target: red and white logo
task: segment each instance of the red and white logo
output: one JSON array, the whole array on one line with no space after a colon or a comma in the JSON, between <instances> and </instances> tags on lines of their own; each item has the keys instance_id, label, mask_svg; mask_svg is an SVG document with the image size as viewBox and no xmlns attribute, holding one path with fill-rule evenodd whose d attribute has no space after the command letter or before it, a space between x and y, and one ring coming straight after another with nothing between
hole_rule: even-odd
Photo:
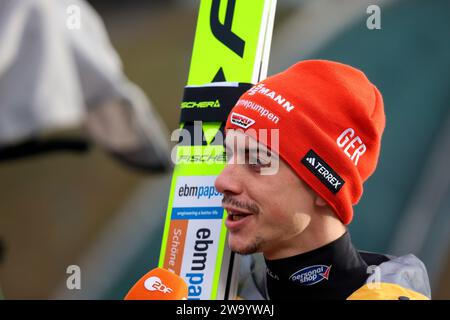
<instances>
[{"instance_id":1,"label":"red and white logo","mask_svg":"<svg viewBox=\"0 0 450 320\"><path fill-rule=\"evenodd\" d=\"M246 129L248 128L255 123L255 120L252 119L243 115L239 114L235 112L232 112L231 117L231 123L236 125L242 128Z\"/></svg>"},{"instance_id":2,"label":"red and white logo","mask_svg":"<svg viewBox=\"0 0 450 320\"><path fill-rule=\"evenodd\" d=\"M159 291L166 294L167 293L171 293L173 290L162 283L161 279L159 277L153 276L145 280L144 285L145 288L150 291Z\"/></svg>"}]
</instances>

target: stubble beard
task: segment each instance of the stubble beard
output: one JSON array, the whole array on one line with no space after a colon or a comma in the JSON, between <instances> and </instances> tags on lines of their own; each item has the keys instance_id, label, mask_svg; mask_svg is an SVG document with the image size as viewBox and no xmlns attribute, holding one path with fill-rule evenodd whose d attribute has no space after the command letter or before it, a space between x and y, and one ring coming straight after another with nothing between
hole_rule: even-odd
<instances>
[{"instance_id":1,"label":"stubble beard","mask_svg":"<svg viewBox=\"0 0 450 320\"><path fill-rule=\"evenodd\" d=\"M265 241L261 238L260 237L256 237L251 243L246 246L242 248L238 248L235 246L231 246L230 244L230 249L234 252L243 255L248 255L253 254L258 252L262 252L262 248Z\"/></svg>"}]
</instances>

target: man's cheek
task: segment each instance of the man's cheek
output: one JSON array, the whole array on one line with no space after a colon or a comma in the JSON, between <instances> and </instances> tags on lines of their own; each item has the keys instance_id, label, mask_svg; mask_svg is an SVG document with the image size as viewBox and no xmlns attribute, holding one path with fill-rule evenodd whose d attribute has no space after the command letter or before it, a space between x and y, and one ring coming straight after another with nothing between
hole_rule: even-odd
<instances>
[{"instance_id":1,"label":"man's cheek","mask_svg":"<svg viewBox=\"0 0 450 320\"><path fill-rule=\"evenodd\" d=\"M286 216L283 210L283 206L274 202L274 205L270 206L270 208L266 209L265 212L268 212L267 213L264 218L266 221L266 223L270 224L271 227L275 227L279 224L285 221L286 217Z\"/></svg>"}]
</instances>

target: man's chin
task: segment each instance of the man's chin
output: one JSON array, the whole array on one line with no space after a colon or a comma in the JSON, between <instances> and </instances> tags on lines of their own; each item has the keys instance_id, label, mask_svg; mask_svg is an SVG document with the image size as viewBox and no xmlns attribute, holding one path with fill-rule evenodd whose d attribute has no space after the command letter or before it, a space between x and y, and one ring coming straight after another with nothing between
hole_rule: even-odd
<instances>
[{"instance_id":1,"label":"man's chin","mask_svg":"<svg viewBox=\"0 0 450 320\"><path fill-rule=\"evenodd\" d=\"M247 255L255 253L260 251L256 243L250 244L239 244L229 241L229 246L231 250L232 251L239 254L243 255Z\"/></svg>"}]
</instances>

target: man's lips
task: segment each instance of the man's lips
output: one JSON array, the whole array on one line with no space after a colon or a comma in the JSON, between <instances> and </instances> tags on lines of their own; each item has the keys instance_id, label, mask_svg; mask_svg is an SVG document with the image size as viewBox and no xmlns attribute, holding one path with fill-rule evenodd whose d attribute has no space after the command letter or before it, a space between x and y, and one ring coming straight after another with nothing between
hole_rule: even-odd
<instances>
[{"instance_id":1,"label":"man's lips","mask_svg":"<svg viewBox=\"0 0 450 320\"><path fill-rule=\"evenodd\" d=\"M252 215L253 213L239 209L236 208L231 206L223 205L223 207L227 212L230 215L242 215L240 216L248 215Z\"/></svg>"},{"instance_id":2,"label":"man's lips","mask_svg":"<svg viewBox=\"0 0 450 320\"><path fill-rule=\"evenodd\" d=\"M224 209L227 211L228 215L226 222L225 221L226 226L230 231L235 230L241 227L247 222L249 217L253 215L254 214L247 211L243 211L229 206L224 206Z\"/></svg>"}]
</instances>

